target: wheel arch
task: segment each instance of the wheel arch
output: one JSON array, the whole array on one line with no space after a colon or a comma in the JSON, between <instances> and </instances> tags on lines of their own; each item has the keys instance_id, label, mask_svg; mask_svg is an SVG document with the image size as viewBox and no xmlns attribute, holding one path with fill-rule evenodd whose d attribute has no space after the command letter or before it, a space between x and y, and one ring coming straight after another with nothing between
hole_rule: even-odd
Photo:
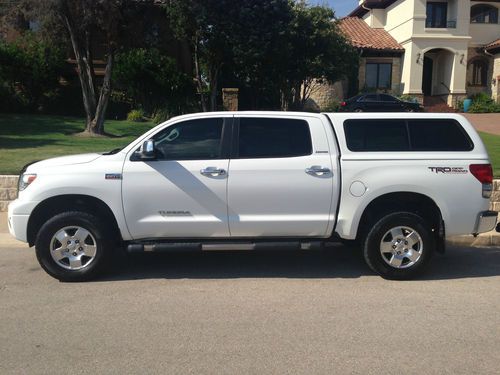
<instances>
[{"instance_id":1,"label":"wheel arch","mask_svg":"<svg viewBox=\"0 0 500 375\"><path fill-rule=\"evenodd\" d=\"M114 239L118 242L122 241L121 233L115 216L109 205L100 199L92 196L80 194L66 194L51 197L44 200L37 205L33 210L28 220L27 233L27 239L30 246L34 245L38 233L43 224L52 217L63 212L70 211L81 211L89 213L102 218L104 222L109 225L113 232Z\"/></svg>"},{"instance_id":2,"label":"wheel arch","mask_svg":"<svg viewBox=\"0 0 500 375\"><path fill-rule=\"evenodd\" d=\"M426 221L430 223L432 228L436 235L437 239L444 240L444 230L445 230L442 213L439 207L433 199L424 194L413 192L391 192L379 196L375 198L365 207L358 225L356 235L356 239L362 238L371 224L382 217L389 213L401 211L413 213L419 215ZM444 247L444 241L438 241L443 243ZM442 247L438 246L439 250Z\"/></svg>"}]
</instances>

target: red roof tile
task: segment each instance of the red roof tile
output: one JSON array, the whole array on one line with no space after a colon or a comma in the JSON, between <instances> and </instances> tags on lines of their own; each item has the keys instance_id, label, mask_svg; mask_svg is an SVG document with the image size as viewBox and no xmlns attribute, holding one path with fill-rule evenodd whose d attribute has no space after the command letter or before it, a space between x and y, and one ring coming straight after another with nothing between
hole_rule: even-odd
<instances>
[{"instance_id":1,"label":"red roof tile","mask_svg":"<svg viewBox=\"0 0 500 375\"><path fill-rule=\"evenodd\" d=\"M342 19L339 24L340 29L351 42L354 47L366 49L379 50L404 51L404 49L387 31L381 28L371 28L366 22L359 18L355 17L347 17Z\"/></svg>"},{"instance_id":2,"label":"red roof tile","mask_svg":"<svg viewBox=\"0 0 500 375\"><path fill-rule=\"evenodd\" d=\"M487 44L484 48L487 50L495 50L500 48L500 39L497 39L497 40L491 43Z\"/></svg>"}]
</instances>

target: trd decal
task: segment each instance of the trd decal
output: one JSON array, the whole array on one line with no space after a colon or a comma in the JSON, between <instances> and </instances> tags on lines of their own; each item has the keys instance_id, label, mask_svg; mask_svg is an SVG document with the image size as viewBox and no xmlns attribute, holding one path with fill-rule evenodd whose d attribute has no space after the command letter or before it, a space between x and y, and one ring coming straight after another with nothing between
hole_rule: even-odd
<instances>
[{"instance_id":1,"label":"trd decal","mask_svg":"<svg viewBox=\"0 0 500 375\"><path fill-rule=\"evenodd\" d=\"M441 173L446 174L467 174L468 170L462 167L428 167L428 169L437 174Z\"/></svg>"}]
</instances>

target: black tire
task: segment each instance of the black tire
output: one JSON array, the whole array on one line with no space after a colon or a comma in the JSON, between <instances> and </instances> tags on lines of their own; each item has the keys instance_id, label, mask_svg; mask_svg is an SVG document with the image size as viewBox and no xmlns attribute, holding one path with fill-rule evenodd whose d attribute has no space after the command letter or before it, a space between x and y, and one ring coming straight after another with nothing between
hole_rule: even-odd
<instances>
[{"instance_id":1,"label":"black tire","mask_svg":"<svg viewBox=\"0 0 500 375\"><path fill-rule=\"evenodd\" d=\"M42 268L50 275L58 280L67 282L86 281L93 279L105 270L112 256L113 249L112 230L96 216L85 212L72 211L59 214L51 218L40 228L35 241L36 256ZM75 240L77 233L73 232L77 227L89 231L83 246L95 255L86 257L84 247L79 247L79 240ZM52 255L53 247L66 248L59 253L65 253L66 258L56 261ZM65 232L69 241L65 244L54 238L55 234ZM78 255L72 259L81 263L81 268L68 269L72 266L69 259L74 254ZM78 254L80 250L84 252Z\"/></svg>"},{"instance_id":2,"label":"black tire","mask_svg":"<svg viewBox=\"0 0 500 375\"><path fill-rule=\"evenodd\" d=\"M400 280L411 279L420 274L425 268L434 253L436 246L436 241L431 227L419 216L413 213L405 212L398 212L388 214L379 219L368 232L365 237L363 243L363 254L366 262L370 268L384 278ZM396 233L402 232L400 237L393 237L392 230ZM419 241L412 245L416 238ZM387 252L388 247L392 253ZM413 230L417 235L413 233L409 230ZM396 265L401 261L400 266ZM410 255L414 260L410 259Z\"/></svg>"}]
</instances>

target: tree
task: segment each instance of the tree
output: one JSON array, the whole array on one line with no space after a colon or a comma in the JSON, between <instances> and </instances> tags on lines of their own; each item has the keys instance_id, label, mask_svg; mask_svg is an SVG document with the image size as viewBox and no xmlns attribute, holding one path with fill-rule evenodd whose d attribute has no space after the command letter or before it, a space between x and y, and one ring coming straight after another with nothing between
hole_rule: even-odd
<instances>
[{"instance_id":1,"label":"tree","mask_svg":"<svg viewBox=\"0 0 500 375\"><path fill-rule=\"evenodd\" d=\"M0 41L0 89L3 93L0 100L0 106L8 110L18 109L39 110L45 107L48 99L57 95L59 80L64 64L64 55L61 49L45 42L32 33L28 32L12 43L7 43Z\"/></svg>"},{"instance_id":2,"label":"tree","mask_svg":"<svg viewBox=\"0 0 500 375\"><path fill-rule=\"evenodd\" d=\"M195 70L194 74L200 96L203 111L215 110L219 81L221 70L225 62L230 60L229 53L233 21L227 15L227 10L242 6L231 0L177 0L170 3L166 7L168 18L172 28L178 38L185 39L189 41L193 55ZM208 102L206 97L208 91Z\"/></svg>"},{"instance_id":3,"label":"tree","mask_svg":"<svg viewBox=\"0 0 500 375\"><path fill-rule=\"evenodd\" d=\"M178 69L176 61L172 58L164 54L157 48L141 48L117 53L113 77L114 83L126 91L126 95L132 99L135 108L140 107L149 114L153 114L159 110L166 111L170 114L180 114L193 97L193 83L189 76Z\"/></svg>"},{"instance_id":4,"label":"tree","mask_svg":"<svg viewBox=\"0 0 500 375\"><path fill-rule=\"evenodd\" d=\"M86 115L86 125L85 132L91 135L103 135L105 115L111 92L111 80L116 50L119 44L121 23L123 19L123 12L127 4L127 0L23 0L20 5L30 18L38 20L48 35L55 35L54 30L63 30L67 33L78 67L77 71L81 87L84 107ZM100 40L104 48L106 61L103 80L100 89L97 84L93 56L96 40Z\"/></svg>"},{"instance_id":5,"label":"tree","mask_svg":"<svg viewBox=\"0 0 500 375\"><path fill-rule=\"evenodd\" d=\"M332 9L320 6L309 7L303 2L294 3L294 18L288 31L288 37L287 54L285 58L287 62L286 75L282 88L282 109L302 109L310 96L319 85L326 82L333 83L341 79L352 76L358 66L358 56L356 51L338 29L337 23L334 19L334 13Z\"/></svg>"},{"instance_id":6,"label":"tree","mask_svg":"<svg viewBox=\"0 0 500 375\"><path fill-rule=\"evenodd\" d=\"M252 101L255 108L260 108L259 95L267 95L266 103L277 103L283 109L301 109L319 84L326 82L334 82L350 75L357 66L358 57L355 51L339 31L331 8L317 6L311 7L304 1L282 0L247 0L243 2L235 2L231 0L187 0L185 1L172 1L167 7L170 21L177 36L190 40L195 68L195 78L198 84L203 110L214 110L221 76L226 84L245 88L253 93ZM207 87L210 98L208 106L204 94Z\"/></svg>"}]
</instances>

